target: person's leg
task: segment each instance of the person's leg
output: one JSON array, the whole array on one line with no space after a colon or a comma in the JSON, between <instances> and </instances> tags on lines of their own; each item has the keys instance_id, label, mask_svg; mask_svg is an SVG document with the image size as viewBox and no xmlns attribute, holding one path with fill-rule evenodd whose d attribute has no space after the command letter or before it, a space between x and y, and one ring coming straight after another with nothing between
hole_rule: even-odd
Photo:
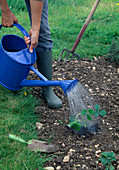
<instances>
[{"instance_id":1,"label":"person's leg","mask_svg":"<svg viewBox=\"0 0 119 170\"><path fill-rule=\"evenodd\" d=\"M37 60L37 65L39 72L41 72L48 80L52 80L52 50L53 42L50 35L50 32L48 18L48 0L44 0L43 8L42 12L41 21L40 31L39 35L38 44L36 48ZM52 89L52 87L42 87L41 94L41 96L45 98L47 102L48 106L48 107L53 108L58 108L62 107L62 102L54 93ZM28 9L30 18L31 18L30 5L29 0L24 0L26 1L27 9Z\"/></svg>"},{"instance_id":2,"label":"person's leg","mask_svg":"<svg viewBox=\"0 0 119 170\"><path fill-rule=\"evenodd\" d=\"M30 4L30 0L25 0L26 5L29 15L30 21L30 25L31 23L31 11Z\"/></svg>"}]
</instances>

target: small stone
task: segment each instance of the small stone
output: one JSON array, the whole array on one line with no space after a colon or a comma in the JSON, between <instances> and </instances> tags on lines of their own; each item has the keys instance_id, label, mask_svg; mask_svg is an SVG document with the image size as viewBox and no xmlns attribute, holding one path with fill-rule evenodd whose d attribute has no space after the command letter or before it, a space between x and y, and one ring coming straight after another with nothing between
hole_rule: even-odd
<instances>
[{"instance_id":1,"label":"small stone","mask_svg":"<svg viewBox=\"0 0 119 170\"><path fill-rule=\"evenodd\" d=\"M117 70L117 74L119 74L119 67Z\"/></svg>"},{"instance_id":2,"label":"small stone","mask_svg":"<svg viewBox=\"0 0 119 170\"><path fill-rule=\"evenodd\" d=\"M74 152L76 151L74 149L70 149L68 153L68 155L72 155L73 151Z\"/></svg>"},{"instance_id":3,"label":"small stone","mask_svg":"<svg viewBox=\"0 0 119 170\"><path fill-rule=\"evenodd\" d=\"M85 87L88 87L87 83L86 85L85 83Z\"/></svg>"},{"instance_id":4,"label":"small stone","mask_svg":"<svg viewBox=\"0 0 119 170\"><path fill-rule=\"evenodd\" d=\"M60 81L63 79L61 78L56 78Z\"/></svg>"},{"instance_id":5,"label":"small stone","mask_svg":"<svg viewBox=\"0 0 119 170\"><path fill-rule=\"evenodd\" d=\"M96 88L96 91L99 92L99 88Z\"/></svg>"},{"instance_id":6,"label":"small stone","mask_svg":"<svg viewBox=\"0 0 119 170\"><path fill-rule=\"evenodd\" d=\"M34 72L30 70L30 73L28 74L34 74Z\"/></svg>"},{"instance_id":7,"label":"small stone","mask_svg":"<svg viewBox=\"0 0 119 170\"><path fill-rule=\"evenodd\" d=\"M102 92L100 95L101 96L105 96L105 93Z\"/></svg>"},{"instance_id":8,"label":"small stone","mask_svg":"<svg viewBox=\"0 0 119 170\"><path fill-rule=\"evenodd\" d=\"M57 166L56 169L57 170L61 170L61 166Z\"/></svg>"},{"instance_id":9,"label":"small stone","mask_svg":"<svg viewBox=\"0 0 119 170\"><path fill-rule=\"evenodd\" d=\"M76 167L80 167L82 165L78 164L76 165L74 166Z\"/></svg>"},{"instance_id":10,"label":"small stone","mask_svg":"<svg viewBox=\"0 0 119 170\"><path fill-rule=\"evenodd\" d=\"M45 167L45 170L55 170L54 167Z\"/></svg>"},{"instance_id":11,"label":"small stone","mask_svg":"<svg viewBox=\"0 0 119 170\"><path fill-rule=\"evenodd\" d=\"M36 124L37 129L41 130L40 129L42 128L43 124L38 122Z\"/></svg>"},{"instance_id":12,"label":"small stone","mask_svg":"<svg viewBox=\"0 0 119 170\"><path fill-rule=\"evenodd\" d=\"M107 77L109 73L107 72L105 74Z\"/></svg>"},{"instance_id":13,"label":"small stone","mask_svg":"<svg viewBox=\"0 0 119 170\"><path fill-rule=\"evenodd\" d=\"M93 67L94 72L96 69L96 67Z\"/></svg>"},{"instance_id":14,"label":"small stone","mask_svg":"<svg viewBox=\"0 0 119 170\"><path fill-rule=\"evenodd\" d=\"M91 157L89 156L84 158L86 158L86 160L91 159Z\"/></svg>"},{"instance_id":15,"label":"small stone","mask_svg":"<svg viewBox=\"0 0 119 170\"><path fill-rule=\"evenodd\" d=\"M73 161L73 159L71 159L70 162L71 164Z\"/></svg>"},{"instance_id":16,"label":"small stone","mask_svg":"<svg viewBox=\"0 0 119 170\"><path fill-rule=\"evenodd\" d=\"M93 57L96 62L97 60L97 58L95 57Z\"/></svg>"},{"instance_id":17,"label":"small stone","mask_svg":"<svg viewBox=\"0 0 119 170\"><path fill-rule=\"evenodd\" d=\"M59 123L54 123L54 125L59 126Z\"/></svg>"},{"instance_id":18,"label":"small stone","mask_svg":"<svg viewBox=\"0 0 119 170\"><path fill-rule=\"evenodd\" d=\"M89 89L89 92L92 93L93 93L92 89Z\"/></svg>"},{"instance_id":19,"label":"small stone","mask_svg":"<svg viewBox=\"0 0 119 170\"><path fill-rule=\"evenodd\" d=\"M64 149L65 145L65 144L63 143L61 144Z\"/></svg>"},{"instance_id":20,"label":"small stone","mask_svg":"<svg viewBox=\"0 0 119 170\"><path fill-rule=\"evenodd\" d=\"M98 144L94 146L97 147L95 148L99 147L99 144Z\"/></svg>"},{"instance_id":21,"label":"small stone","mask_svg":"<svg viewBox=\"0 0 119 170\"><path fill-rule=\"evenodd\" d=\"M101 153L101 152L100 148L99 150L98 150L94 153L99 154Z\"/></svg>"},{"instance_id":22,"label":"small stone","mask_svg":"<svg viewBox=\"0 0 119 170\"><path fill-rule=\"evenodd\" d=\"M103 124L105 124L105 120L102 119Z\"/></svg>"},{"instance_id":23,"label":"small stone","mask_svg":"<svg viewBox=\"0 0 119 170\"><path fill-rule=\"evenodd\" d=\"M87 169L89 168L85 165L82 165L82 169Z\"/></svg>"},{"instance_id":24,"label":"small stone","mask_svg":"<svg viewBox=\"0 0 119 170\"><path fill-rule=\"evenodd\" d=\"M70 156L68 155L66 155L63 160L64 163L69 162L70 158Z\"/></svg>"}]
</instances>

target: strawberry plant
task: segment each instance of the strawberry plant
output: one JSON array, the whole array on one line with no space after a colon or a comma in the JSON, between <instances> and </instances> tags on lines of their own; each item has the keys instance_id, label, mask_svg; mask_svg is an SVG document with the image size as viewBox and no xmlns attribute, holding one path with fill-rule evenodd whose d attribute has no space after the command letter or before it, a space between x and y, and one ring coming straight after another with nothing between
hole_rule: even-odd
<instances>
[{"instance_id":1,"label":"strawberry plant","mask_svg":"<svg viewBox=\"0 0 119 170\"><path fill-rule=\"evenodd\" d=\"M91 109L85 110L87 109L82 110L81 113L76 114L78 115L72 116L71 115L69 122L71 123L67 125L69 126L68 127L73 129L76 130L80 131L80 128L83 127L87 127L87 121L92 121L95 117L104 116L106 115L106 111L104 110L100 110L100 107L97 103L95 106L95 110Z\"/></svg>"},{"instance_id":2,"label":"strawberry plant","mask_svg":"<svg viewBox=\"0 0 119 170\"><path fill-rule=\"evenodd\" d=\"M101 152L100 159L99 157L98 162L100 162L105 166L105 170L114 170L115 169L113 165L112 164L113 161L116 161L115 154L114 152L109 152L111 153L107 152L103 152L102 154Z\"/></svg>"}]
</instances>

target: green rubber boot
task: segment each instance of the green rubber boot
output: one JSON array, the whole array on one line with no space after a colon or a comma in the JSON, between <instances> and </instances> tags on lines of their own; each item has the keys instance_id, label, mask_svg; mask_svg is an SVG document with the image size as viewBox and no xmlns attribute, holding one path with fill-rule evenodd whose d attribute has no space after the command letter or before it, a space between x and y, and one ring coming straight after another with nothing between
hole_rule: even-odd
<instances>
[{"instance_id":1,"label":"green rubber boot","mask_svg":"<svg viewBox=\"0 0 119 170\"><path fill-rule=\"evenodd\" d=\"M36 50L37 58L37 67L40 73L44 75L48 80L52 80L52 51L37 52ZM62 101L57 97L53 91L51 86L47 87L45 87L43 86L41 90L41 98L42 96L45 100L46 99L48 107L51 108L61 108L62 106Z\"/></svg>"}]
</instances>

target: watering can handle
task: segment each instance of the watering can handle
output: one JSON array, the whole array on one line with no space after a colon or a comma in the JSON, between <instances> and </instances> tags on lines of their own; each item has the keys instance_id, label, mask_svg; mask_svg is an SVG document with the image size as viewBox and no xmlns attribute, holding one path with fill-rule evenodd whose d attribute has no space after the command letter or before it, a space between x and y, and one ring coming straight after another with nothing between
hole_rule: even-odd
<instances>
[{"instance_id":1,"label":"watering can handle","mask_svg":"<svg viewBox=\"0 0 119 170\"><path fill-rule=\"evenodd\" d=\"M17 23L12 24L17 27L23 34L25 36L30 37L28 33L22 26ZM2 25L0 25L0 30L2 27Z\"/></svg>"}]
</instances>

